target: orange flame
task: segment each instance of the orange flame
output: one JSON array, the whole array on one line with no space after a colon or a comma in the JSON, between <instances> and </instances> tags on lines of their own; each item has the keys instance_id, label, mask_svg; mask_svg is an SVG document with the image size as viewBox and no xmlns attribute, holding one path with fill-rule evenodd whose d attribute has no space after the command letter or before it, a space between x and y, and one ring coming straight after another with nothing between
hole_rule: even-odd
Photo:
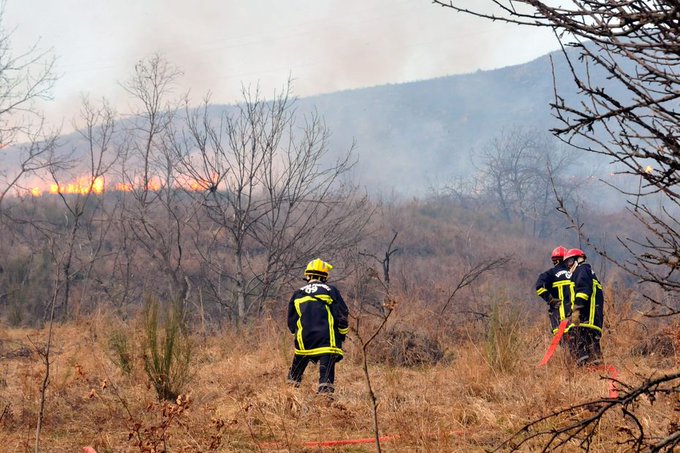
<instances>
[{"instance_id":1,"label":"orange flame","mask_svg":"<svg viewBox=\"0 0 680 453\"><path fill-rule=\"evenodd\" d=\"M33 197L40 197L45 193L54 194L78 194L82 195L93 194L99 195L108 190L118 192L130 192L138 188L144 187L144 183L140 181L132 182L120 182L106 186L104 177L100 176L93 179L88 176L78 177L74 182L63 184L53 183L47 188L35 187L26 191ZM196 179L181 177L176 180L175 188L198 192L205 191L212 187L214 183L210 180ZM161 180L157 178L150 178L146 184L146 189L155 192L160 191L163 187Z\"/></svg>"},{"instance_id":2,"label":"orange flame","mask_svg":"<svg viewBox=\"0 0 680 453\"><path fill-rule=\"evenodd\" d=\"M80 177L73 183L69 183L65 185L61 185L54 183L50 185L49 193L54 194L76 194L85 195L90 193L99 194L103 193L105 186L104 179L101 175L94 179L87 177Z\"/></svg>"},{"instance_id":3,"label":"orange flame","mask_svg":"<svg viewBox=\"0 0 680 453\"><path fill-rule=\"evenodd\" d=\"M150 191L158 191L160 190L162 186L159 180L155 179L151 179L147 182L146 189Z\"/></svg>"},{"instance_id":4,"label":"orange flame","mask_svg":"<svg viewBox=\"0 0 680 453\"><path fill-rule=\"evenodd\" d=\"M115 186L115 190L119 192L131 192L134 188L132 184L126 183L117 183Z\"/></svg>"},{"instance_id":5,"label":"orange flame","mask_svg":"<svg viewBox=\"0 0 680 453\"><path fill-rule=\"evenodd\" d=\"M205 191L211 188L214 184L211 180L199 179L192 179L185 177L177 177L177 187L185 190L190 191L198 192ZM212 179L217 181L217 176L213 175Z\"/></svg>"}]
</instances>

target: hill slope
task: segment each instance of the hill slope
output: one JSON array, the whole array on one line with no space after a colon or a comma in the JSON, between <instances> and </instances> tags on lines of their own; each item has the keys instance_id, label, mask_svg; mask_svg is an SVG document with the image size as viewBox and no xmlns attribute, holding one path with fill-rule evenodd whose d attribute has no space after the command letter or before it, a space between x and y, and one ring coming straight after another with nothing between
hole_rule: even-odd
<instances>
[{"instance_id":1,"label":"hill slope","mask_svg":"<svg viewBox=\"0 0 680 453\"><path fill-rule=\"evenodd\" d=\"M547 130L557 124L550 112L549 103L554 100L554 92L551 56L547 55L529 63L500 69L446 77L397 85L390 85L329 94L302 99L302 104L308 108L315 107L323 114L333 134L333 146L347 150L352 136L356 139L360 162L358 173L362 182L370 188L409 194L421 192L434 182L469 173L473 168L472 163L475 152L504 130L520 127ZM555 79L562 95L573 101L575 94L562 54L551 54L556 68ZM580 155L579 159L590 160L594 157Z\"/></svg>"},{"instance_id":2,"label":"hill slope","mask_svg":"<svg viewBox=\"0 0 680 453\"><path fill-rule=\"evenodd\" d=\"M389 193L393 191L406 196L423 194L431 187L457 176L468 175L474 170L473 159L477 152L505 130L521 127L546 131L557 124L551 114L549 105L554 99L553 77L560 89L560 95L572 104L576 99L576 91L570 82L570 75L561 53L553 53L525 64L493 70L400 84L380 86L332 93L300 99L297 107L303 112L315 110L323 116L331 133L330 145L334 153L343 154L355 141L359 163L355 170L359 182L371 192ZM86 150L86 145L77 133L61 137L62 150ZM3 160L4 167L16 165L18 161L8 151ZM576 158L581 162L594 163L595 157L580 153ZM213 105L209 111L214 115L233 106ZM607 85L616 95L615 88Z\"/></svg>"}]
</instances>

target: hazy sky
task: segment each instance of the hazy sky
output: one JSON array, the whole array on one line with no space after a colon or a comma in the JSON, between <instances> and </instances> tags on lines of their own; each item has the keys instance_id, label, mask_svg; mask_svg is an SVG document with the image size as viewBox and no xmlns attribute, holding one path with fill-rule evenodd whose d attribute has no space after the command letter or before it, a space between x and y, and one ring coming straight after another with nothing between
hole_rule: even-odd
<instances>
[{"instance_id":1,"label":"hazy sky","mask_svg":"<svg viewBox=\"0 0 680 453\"><path fill-rule=\"evenodd\" d=\"M238 100L241 84L259 83L267 96L285 84L289 76L293 79L294 94L301 97L340 90L425 79L523 63L555 49L557 45L551 33L473 19L435 5L428 0L107 0L6 0L3 25L12 32L12 48L20 51L36 41L41 49L51 50L57 58L57 71L60 76L54 91L54 99L44 107L50 121L70 123L83 93L95 98L107 97L120 112L125 112L128 99L118 84L128 79L137 61L158 51L184 71L182 91L191 90L192 98L198 100L210 89L214 103L232 103Z\"/></svg>"}]
</instances>

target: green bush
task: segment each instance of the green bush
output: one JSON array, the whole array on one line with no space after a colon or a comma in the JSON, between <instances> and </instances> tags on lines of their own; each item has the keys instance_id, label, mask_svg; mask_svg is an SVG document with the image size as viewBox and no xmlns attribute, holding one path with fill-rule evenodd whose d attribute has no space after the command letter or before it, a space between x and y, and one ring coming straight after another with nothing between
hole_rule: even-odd
<instances>
[{"instance_id":1,"label":"green bush","mask_svg":"<svg viewBox=\"0 0 680 453\"><path fill-rule=\"evenodd\" d=\"M113 355L112 360L128 377L131 373L133 365L133 357L127 332L119 330L115 330L109 338L108 345Z\"/></svg>"},{"instance_id":2,"label":"green bush","mask_svg":"<svg viewBox=\"0 0 680 453\"><path fill-rule=\"evenodd\" d=\"M158 300L152 297L147 297L145 302L144 359L145 372L153 384L159 400L175 401L191 378L190 367L192 356L192 347L183 325L183 316L181 308L177 302L162 307Z\"/></svg>"}]
</instances>

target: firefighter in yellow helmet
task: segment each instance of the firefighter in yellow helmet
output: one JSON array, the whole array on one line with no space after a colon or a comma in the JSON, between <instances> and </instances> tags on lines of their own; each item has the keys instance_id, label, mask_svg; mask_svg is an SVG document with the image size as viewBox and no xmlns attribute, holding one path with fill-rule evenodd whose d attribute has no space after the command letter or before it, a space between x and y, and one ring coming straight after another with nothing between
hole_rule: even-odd
<instances>
[{"instance_id":1,"label":"firefighter in yellow helmet","mask_svg":"<svg viewBox=\"0 0 680 453\"><path fill-rule=\"evenodd\" d=\"M304 274L307 284L295 291L290 300L288 308L288 329L294 334L295 354L288 376L289 382L299 387L306 368L310 361L319 363L319 380L318 393L334 393L335 364L343 358L342 344L348 332L348 309L340 293L336 287L327 283L329 272L334 267L318 258L308 263Z\"/></svg>"}]
</instances>

